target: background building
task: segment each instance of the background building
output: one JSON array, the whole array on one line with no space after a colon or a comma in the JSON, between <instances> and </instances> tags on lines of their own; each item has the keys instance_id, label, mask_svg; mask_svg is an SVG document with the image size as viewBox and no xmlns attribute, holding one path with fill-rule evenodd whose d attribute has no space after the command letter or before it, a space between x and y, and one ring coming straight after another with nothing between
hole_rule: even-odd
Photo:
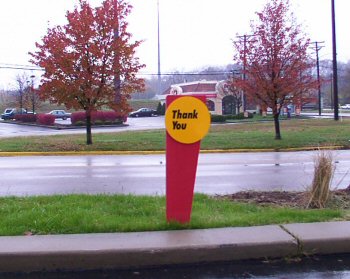
<instances>
[{"instance_id":1,"label":"background building","mask_svg":"<svg viewBox=\"0 0 350 279\"><path fill-rule=\"evenodd\" d=\"M225 81L210 81L203 80L197 81L171 85L160 97L160 101L164 102L167 95L202 95L206 96L207 100L207 104L209 111L213 114L221 115L230 114L236 114L240 111L242 102L241 101L241 95L237 96L234 93L229 91Z\"/></svg>"}]
</instances>

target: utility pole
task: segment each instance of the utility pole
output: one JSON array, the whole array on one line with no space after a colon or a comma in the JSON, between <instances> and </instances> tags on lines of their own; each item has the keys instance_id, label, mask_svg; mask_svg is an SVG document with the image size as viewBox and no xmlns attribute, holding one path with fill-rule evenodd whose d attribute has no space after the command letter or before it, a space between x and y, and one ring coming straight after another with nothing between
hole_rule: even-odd
<instances>
[{"instance_id":1,"label":"utility pole","mask_svg":"<svg viewBox=\"0 0 350 279\"><path fill-rule=\"evenodd\" d=\"M157 94L160 95L161 95L161 72L160 55L160 21L159 4L159 0L157 0L157 27L158 45L158 74L157 72L158 80L158 90Z\"/></svg>"},{"instance_id":2,"label":"utility pole","mask_svg":"<svg viewBox=\"0 0 350 279\"><path fill-rule=\"evenodd\" d=\"M334 120L337 121L339 120L339 116L338 91L338 83L337 62L337 55L336 40L336 36L335 15L335 5L334 0L331 0L332 18L332 35L333 55L333 83L334 103Z\"/></svg>"},{"instance_id":3,"label":"utility pole","mask_svg":"<svg viewBox=\"0 0 350 279\"><path fill-rule=\"evenodd\" d=\"M316 52L316 59L317 71L318 89L318 106L319 116L321 116L322 110L322 105L321 88L320 79L319 62L319 50L323 48L324 46L320 44L324 44L324 41L320 42L314 41L316 42L312 42L316 45L315 46L311 48L314 49Z\"/></svg>"},{"instance_id":4,"label":"utility pole","mask_svg":"<svg viewBox=\"0 0 350 279\"><path fill-rule=\"evenodd\" d=\"M247 62L246 55L247 45L248 39L255 36L256 35L245 35L247 34L239 36L240 35L235 36L239 39L239 42L243 43L244 50L243 65L243 75L242 77L243 81L246 81L246 72ZM243 110L245 113L246 109L246 97L244 91L242 91L242 104Z\"/></svg>"}]
</instances>

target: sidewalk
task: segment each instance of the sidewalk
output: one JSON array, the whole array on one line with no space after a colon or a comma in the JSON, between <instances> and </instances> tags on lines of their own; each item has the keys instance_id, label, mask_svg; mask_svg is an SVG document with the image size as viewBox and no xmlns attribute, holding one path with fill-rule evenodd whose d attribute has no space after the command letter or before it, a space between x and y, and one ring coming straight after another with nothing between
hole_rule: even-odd
<instances>
[{"instance_id":1,"label":"sidewalk","mask_svg":"<svg viewBox=\"0 0 350 279\"><path fill-rule=\"evenodd\" d=\"M0 237L0 272L19 272L65 270L110 269L150 267L165 265L185 264L267 258L278 258L298 256L305 254L327 254L350 253L350 222L326 222L322 223L292 224L279 226L275 225L253 227L171 231L126 233L59 235L29 236Z\"/></svg>"}]
</instances>

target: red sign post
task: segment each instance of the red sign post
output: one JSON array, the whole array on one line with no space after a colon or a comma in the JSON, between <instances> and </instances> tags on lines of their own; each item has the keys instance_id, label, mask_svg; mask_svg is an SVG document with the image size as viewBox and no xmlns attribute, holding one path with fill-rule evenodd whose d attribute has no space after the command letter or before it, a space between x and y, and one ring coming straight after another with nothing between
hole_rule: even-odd
<instances>
[{"instance_id":1,"label":"red sign post","mask_svg":"<svg viewBox=\"0 0 350 279\"><path fill-rule=\"evenodd\" d=\"M167 107L166 116L166 127L167 131L166 140L166 216L168 222L173 222L186 223L190 222L196 173L201 140L209 130L210 122L210 114L205 103L206 99L205 96L191 97L193 96L173 96L169 95L166 100Z\"/></svg>"}]
</instances>

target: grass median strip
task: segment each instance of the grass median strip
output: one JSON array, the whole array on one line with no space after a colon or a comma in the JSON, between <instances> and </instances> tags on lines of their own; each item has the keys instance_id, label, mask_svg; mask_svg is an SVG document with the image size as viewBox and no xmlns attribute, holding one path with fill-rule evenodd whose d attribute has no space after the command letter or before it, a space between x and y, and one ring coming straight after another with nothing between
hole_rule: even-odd
<instances>
[{"instance_id":1,"label":"grass median strip","mask_svg":"<svg viewBox=\"0 0 350 279\"><path fill-rule=\"evenodd\" d=\"M310 210L282 207L259 206L252 204L233 202L229 200L218 199L197 193L194 200L191 224L186 225L168 224L165 219L165 197L134 196L128 195L73 195L29 197L12 197L0 198L0 236L43 234L65 234L88 233L125 232L183 229L194 229L275 224L280 224L300 222L318 222L344 219L347 211L334 209Z\"/></svg>"},{"instance_id":2,"label":"grass median strip","mask_svg":"<svg viewBox=\"0 0 350 279\"><path fill-rule=\"evenodd\" d=\"M201 144L201 150L253 149L257 150L266 149L278 150L292 148L301 148L331 146L340 146L344 148L350 148L350 136L349 131L350 119L345 119L337 122L329 119L318 119L298 120L294 119L281 122L282 140L274 140L274 126L270 123L261 122L232 124L222 124L212 125L208 135L203 140ZM30 152L95 151L165 151L165 129L159 130L135 131L107 133L93 133L93 140L94 144L87 146L85 143L86 139L84 134L31 137L2 138L0 142L0 152Z\"/></svg>"}]
</instances>

